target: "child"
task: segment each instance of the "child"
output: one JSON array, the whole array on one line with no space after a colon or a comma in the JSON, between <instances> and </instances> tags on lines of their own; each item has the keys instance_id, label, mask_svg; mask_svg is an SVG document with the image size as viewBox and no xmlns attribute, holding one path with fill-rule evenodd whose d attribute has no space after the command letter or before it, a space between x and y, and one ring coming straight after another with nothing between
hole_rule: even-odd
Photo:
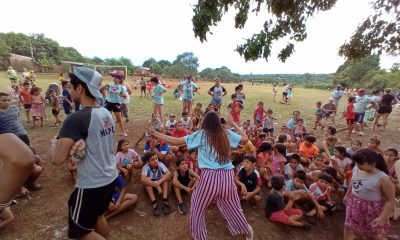
<instances>
[{"instance_id":1,"label":"child","mask_svg":"<svg viewBox=\"0 0 400 240\"><path fill-rule=\"evenodd\" d=\"M301 158L302 164L304 167L308 167L311 163L313 158L319 151L318 147L313 144L316 142L316 137L311 135L305 138L304 142L301 143L299 149L300 154Z\"/></svg>"},{"instance_id":2,"label":"child","mask_svg":"<svg viewBox=\"0 0 400 240\"><path fill-rule=\"evenodd\" d=\"M4 228L12 222L14 221L14 216L10 208L11 207L7 207L1 210L0 211L0 230L4 229Z\"/></svg>"},{"instance_id":3,"label":"child","mask_svg":"<svg viewBox=\"0 0 400 240\"><path fill-rule=\"evenodd\" d=\"M60 103L59 98L56 93L56 91L52 90L50 92L50 99L52 107L52 115L54 116L55 120L54 127L59 126L59 125L61 122L59 115L60 113Z\"/></svg>"},{"instance_id":4,"label":"child","mask_svg":"<svg viewBox=\"0 0 400 240\"><path fill-rule=\"evenodd\" d=\"M269 137L273 137L274 129L274 120L278 120L276 118L272 116L273 112L272 108L267 110L267 115L263 120L263 132L267 134Z\"/></svg>"},{"instance_id":5,"label":"child","mask_svg":"<svg viewBox=\"0 0 400 240\"><path fill-rule=\"evenodd\" d=\"M117 187L114 193L111 201L109 205L108 210L105 214L105 216L106 220L127 210L135 205L138 199L138 196L134 194L128 193L126 193L126 187L123 178L119 175L117 178Z\"/></svg>"},{"instance_id":6,"label":"child","mask_svg":"<svg viewBox=\"0 0 400 240\"><path fill-rule=\"evenodd\" d=\"M276 144L274 147L274 154L273 154L271 163L270 168L272 175L280 174L283 175L284 173L284 166L286 162L286 157L285 159L286 151L286 146L282 144Z\"/></svg>"},{"instance_id":7,"label":"child","mask_svg":"<svg viewBox=\"0 0 400 240\"><path fill-rule=\"evenodd\" d=\"M119 173L125 177L129 177L127 179L127 183L130 183L131 179L133 175L133 169L139 169L143 167L143 163L138 153L134 150L129 148L129 142L127 139L123 138L118 141L117 148L116 160L117 166Z\"/></svg>"},{"instance_id":8,"label":"child","mask_svg":"<svg viewBox=\"0 0 400 240\"><path fill-rule=\"evenodd\" d=\"M203 107L202 103L197 103L195 108L194 109L193 116L199 118L197 119L202 119L204 115L204 113L202 109L202 105Z\"/></svg>"},{"instance_id":9,"label":"child","mask_svg":"<svg viewBox=\"0 0 400 240\"><path fill-rule=\"evenodd\" d=\"M150 81L153 87L152 89L153 93L152 95L154 106L154 114L158 114L160 117L161 122L163 122L163 111L164 99L163 94L168 90L160 84L159 83L159 79L156 77L152 77Z\"/></svg>"},{"instance_id":10,"label":"child","mask_svg":"<svg viewBox=\"0 0 400 240\"><path fill-rule=\"evenodd\" d=\"M43 127L43 119L45 116L45 100L43 96L41 94L42 90L38 87L33 87L31 91L32 106L30 110L30 114L32 117L33 123L32 127L36 127L36 121L39 120L40 120L40 126Z\"/></svg>"},{"instance_id":11,"label":"child","mask_svg":"<svg viewBox=\"0 0 400 240\"><path fill-rule=\"evenodd\" d=\"M213 104L211 102L207 107L204 112L204 115L208 113L210 111L216 111L216 110Z\"/></svg>"},{"instance_id":12,"label":"child","mask_svg":"<svg viewBox=\"0 0 400 240\"><path fill-rule=\"evenodd\" d=\"M298 154L292 154L290 158L290 161L284 167L284 172L285 180L292 179L293 179L294 173L300 170L302 170L304 169L302 165L299 163L301 162L300 157Z\"/></svg>"},{"instance_id":13,"label":"child","mask_svg":"<svg viewBox=\"0 0 400 240\"><path fill-rule=\"evenodd\" d=\"M30 116L31 102L31 87L29 83L27 81L23 83L23 89L20 93L20 100L23 104L24 107L27 120L28 124L31 120Z\"/></svg>"},{"instance_id":14,"label":"child","mask_svg":"<svg viewBox=\"0 0 400 240\"><path fill-rule=\"evenodd\" d=\"M186 161L189 168L190 169L194 172L199 175L200 173L200 171L198 165L198 160L197 149L191 149L190 151L189 149L189 154L186 158Z\"/></svg>"},{"instance_id":15,"label":"child","mask_svg":"<svg viewBox=\"0 0 400 240\"><path fill-rule=\"evenodd\" d=\"M278 84L274 84L273 87L273 101L275 104L276 100L276 95L278 91L277 88Z\"/></svg>"},{"instance_id":16,"label":"child","mask_svg":"<svg viewBox=\"0 0 400 240\"><path fill-rule=\"evenodd\" d=\"M234 121L239 125L240 125L240 112L242 111L243 107L243 105L239 102L236 94L232 94L231 96L232 104L231 102L228 106L228 109Z\"/></svg>"},{"instance_id":17,"label":"child","mask_svg":"<svg viewBox=\"0 0 400 240\"><path fill-rule=\"evenodd\" d=\"M263 121L264 118L267 113L265 109L264 108L264 103L261 101L259 101L257 105L257 107L255 111L254 110L253 119L254 122L259 121Z\"/></svg>"},{"instance_id":18,"label":"child","mask_svg":"<svg viewBox=\"0 0 400 240\"><path fill-rule=\"evenodd\" d=\"M148 195L152 204L153 216L160 216L160 204L162 205L164 215L167 215L170 213L170 209L167 198L168 196L168 179L170 178L171 174L167 168L163 163L158 161L157 155L151 152L149 152L144 155L143 159L146 164L143 166L141 180ZM155 189L161 196L162 194L162 199L161 204L156 200Z\"/></svg>"},{"instance_id":19,"label":"child","mask_svg":"<svg viewBox=\"0 0 400 240\"><path fill-rule=\"evenodd\" d=\"M62 89L63 103L63 107L65 115L69 115L71 113L73 104L72 102L72 98L69 91L69 82L67 81L62 81L61 86L62 84Z\"/></svg>"},{"instance_id":20,"label":"child","mask_svg":"<svg viewBox=\"0 0 400 240\"><path fill-rule=\"evenodd\" d=\"M351 140L351 134L353 130L354 126L353 125L355 121L355 116L354 107L355 97L349 97L348 99L348 103L346 107L345 117L348 131L347 135L347 139L350 140Z\"/></svg>"},{"instance_id":21,"label":"child","mask_svg":"<svg viewBox=\"0 0 400 240\"><path fill-rule=\"evenodd\" d=\"M158 131L162 132L162 126L161 128L162 123L158 118L156 114L152 113L152 118L146 122L153 127ZM146 136L146 143L149 139L150 135L148 132L149 131L144 131L141 137L136 141L135 145L136 147L140 145L139 144Z\"/></svg>"},{"instance_id":22,"label":"child","mask_svg":"<svg viewBox=\"0 0 400 240\"><path fill-rule=\"evenodd\" d=\"M306 128L304 126L304 120L302 119L298 119L296 123L296 125L294 129L293 130L293 134L292 138L296 141L302 141L305 136L306 136L307 132Z\"/></svg>"},{"instance_id":23,"label":"child","mask_svg":"<svg viewBox=\"0 0 400 240\"><path fill-rule=\"evenodd\" d=\"M171 113L169 116L169 119L166 121L165 126L165 130L168 135L172 133L171 132L176 126L177 122L175 118L175 114Z\"/></svg>"},{"instance_id":24,"label":"child","mask_svg":"<svg viewBox=\"0 0 400 240\"><path fill-rule=\"evenodd\" d=\"M178 204L178 210L181 214L185 215L187 212L185 204L183 202L182 197L182 193L184 193L191 194L196 186L199 179L199 175L195 173L195 172L188 168L187 162L182 158L178 158L177 163L176 161L177 168L174 173L173 179L172 182L176 198L177 198Z\"/></svg>"},{"instance_id":25,"label":"child","mask_svg":"<svg viewBox=\"0 0 400 240\"><path fill-rule=\"evenodd\" d=\"M335 147L338 142L338 140L336 136L329 136L325 139L327 140L322 141L322 150L328 159L329 159L333 156Z\"/></svg>"},{"instance_id":26,"label":"child","mask_svg":"<svg viewBox=\"0 0 400 240\"><path fill-rule=\"evenodd\" d=\"M285 135L287 136L287 140L290 142L292 139L291 134L290 136L290 131L287 126L282 126L281 129L280 135Z\"/></svg>"},{"instance_id":27,"label":"child","mask_svg":"<svg viewBox=\"0 0 400 240\"><path fill-rule=\"evenodd\" d=\"M274 222L279 222L291 226L302 227L309 230L311 225L298 221L303 217L303 212L299 209L293 208L294 199L294 195L289 192L284 192L284 185L285 187L284 177L280 175L276 175L271 178L272 189L268 197L266 202L266 206L265 210L267 218ZM290 198L285 206L284 197Z\"/></svg>"},{"instance_id":28,"label":"child","mask_svg":"<svg viewBox=\"0 0 400 240\"><path fill-rule=\"evenodd\" d=\"M336 207L335 203L331 199L331 193L332 189L331 185L333 181L333 177L328 174L323 172L319 176L319 178L318 182L316 182L310 185L309 190L313 196L314 196L317 201L319 205L321 205L323 211L335 211Z\"/></svg>"},{"instance_id":29,"label":"child","mask_svg":"<svg viewBox=\"0 0 400 240\"><path fill-rule=\"evenodd\" d=\"M323 154L319 153L315 155L313 161L312 159L312 163L309 165L308 170L312 172L313 171L317 170L322 171L326 169L327 167L327 165L325 165L325 158Z\"/></svg>"},{"instance_id":30,"label":"child","mask_svg":"<svg viewBox=\"0 0 400 240\"><path fill-rule=\"evenodd\" d=\"M151 82L149 81L148 81L145 86L146 86L147 94L148 97L152 97L152 90L153 86Z\"/></svg>"},{"instance_id":31,"label":"child","mask_svg":"<svg viewBox=\"0 0 400 240\"><path fill-rule=\"evenodd\" d=\"M261 176L265 179L263 180L269 181L271 175L270 172L270 159L269 159L273 150L273 146L271 144L264 142L258 148L256 152L257 160L256 167Z\"/></svg>"},{"instance_id":32,"label":"child","mask_svg":"<svg viewBox=\"0 0 400 240\"><path fill-rule=\"evenodd\" d=\"M351 159L347 157L346 148L341 146L336 146L334 149L334 154L331 158L331 160L329 166L334 167L337 171L337 172L340 176L341 180L345 178L346 171L349 167L349 165L351 170L352 161Z\"/></svg>"},{"instance_id":33,"label":"child","mask_svg":"<svg viewBox=\"0 0 400 240\"><path fill-rule=\"evenodd\" d=\"M187 136L189 133L189 131L184 127L182 122L180 121L178 121L176 125L176 128L171 132L171 136L177 138L179 138ZM176 154L183 154L188 151L186 144L185 144L177 146L175 145L171 147L171 151Z\"/></svg>"},{"instance_id":34,"label":"child","mask_svg":"<svg viewBox=\"0 0 400 240\"><path fill-rule=\"evenodd\" d=\"M182 112L181 122L182 122L184 127L188 130L191 128L191 118L189 116L188 112Z\"/></svg>"},{"instance_id":35,"label":"child","mask_svg":"<svg viewBox=\"0 0 400 240\"><path fill-rule=\"evenodd\" d=\"M386 150L385 148L384 155L385 161L389 170L389 176L392 182L394 183L397 194L398 193L400 189L399 178L400 176L397 176L398 173L396 173L395 165L398 160L399 160L398 151L397 149L393 148L387 148Z\"/></svg>"},{"instance_id":36,"label":"child","mask_svg":"<svg viewBox=\"0 0 400 240\"><path fill-rule=\"evenodd\" d=\"M315 121L315 125L313 129L316 130L317 128L317 126L321 126L321 129L325 128L324 127L322 123L322 113L323 111L321 106L322 104L319 100L316 104L315 117L316 117Z\"/></svg>"},{"instance_id":37,"label":"child","mask_svg":"<svg viewBox=\"0 0 400 240\"><path fill-rule=\"evenodd\" d=\"M355 152L362 148L362 142L359 140L352 140L351 143L351 147L347 148L346 147L346 152L351 156L353 156Z\"/></svg>"},{"instance_id":38,"label":"child","mask_svg":"<svg viewBox=\"0 0 400 240\"><path fill-rule=\"evenodd\" d=\"M377 137L377 136L374 137L369 139L369 140L368 144L366 148L367 148L377 153L382 155L382 156L384 155L384 151L383 150L380 146L380 141Z\"/></svg>"},{"instance_id":39,"label":"child","mask_svg":"<svg viewBox=\"0 0 400 240\"><path fill-rule=\"evenodd\" d=\"M235 177L234 181L238 187L240 194L242 200L252 200L257 201L261 200L261 188L262 182L259 174L255 167L256 163L256 158L252 154L248 154L244 156L240 170Z\"/></svg>"},{"instance_id":40,"label":"child","mask_svg":"<svg viewBox=\"0 0 400 240\"><path fill-rule=\"evenodd\" d=\"M60 73L59 76L59 81L61 82L65 80L64 74L62 73Z\"/></svg>"}]
</instances>

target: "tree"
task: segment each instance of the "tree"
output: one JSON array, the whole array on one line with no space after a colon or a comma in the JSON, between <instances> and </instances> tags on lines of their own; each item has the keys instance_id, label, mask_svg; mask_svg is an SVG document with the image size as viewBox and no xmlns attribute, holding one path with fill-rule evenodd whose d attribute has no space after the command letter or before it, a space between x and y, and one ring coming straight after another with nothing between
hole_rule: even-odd
<instances>
[{"instance_id":1,"label":"tree","mask_svg":"<svg viewBox=\"0 0 400 240\"><path fill-rule=\"evenodd\" d=\"M235 18L235 27L240 29L244 28L250 11L256 14L265 9L269 16L266 20L262 29L242 44L237 46L236 51L247 61L254 61L260 58L267 60L271 57L272 45L280 39L288 39L286 46L280 51L277 57L283 62L294 52L294 44L305 40L307 36L306 25L308 18L313 16L317 12L330 10L338 0L255 0L255 7L251 8L251 1L245 0L198 0L198 3L193 7L194 15L192 20L195 36L199 38L201 42L207 41L207 33L212 34L210 27L216 25L220 22L223 15L231 8L235 8L237 11ZM400 21L399 0L374 0L373 6L376 12L361 24L358 27L350 42L343 45L340 49L339 54L351 60L356 59L360 59L374 53L379 55L384 52L398 54L400 47Z\"/></svg>"},{"instance_id":2,"label":"tree","mask_svg":"<svg viewBox=\"0 0 400 240\"><path fill-rule=\"evenodd\" d=\"M164 68L168 66L172 65L170 61L166 60L161 60L157 62L159 66L160 64L161 68Z\"/></svg>"},{"instance_id":3,"label":"tree","mask_svg":"<svg viewBox=\"0 0 400 240\"><path fill-rule=\"evenodd\" d=\"M365 19L363 23L359 25L349 42L344 43L339 50L339 54L351 60L358 59L374 54L380 55L383 53L394 54L398 56L400 48L400 9L399 11L400 4L399 0L375 0L372 6L375 11L374 14Z\"/></svg>"},{"instance_id":4,"label":"tree","mask_svg":"<svg viewBox=\"0 0 400 240\"><path fill-rule=\"evenodd\" d=\"M185 52L183 53L178 55L173 63L173 65L183 65L181 66L185 69L184 71L186 75L190 75L190 74L194 75L197 74L197 70L199 66L198 59L192 52Z\"/></svg>"},{"instance_id":5,"label":"tree","mask_svg":"<svg viewBox=\"0 0 400 240\"><path fill-rule=\"evenodd\" d=\"M162 67L156 62L157 63L152 63L150 66L150 72L157 74L161 74L162 72Z\"/></svg>"},{"instance_id":6,"label":"tree","mask_svg":"<svg viewBox=\"0 0 400 240\"><path fill-rule=\"evenodd\" d=\"M143 62L142 66L145 67L149 68L151 64L156 63L158 62L153 58L149 58L149 59L144 62Z\"/></svg>"},{"instance_id":7,"label":"tree","mask_svg":"<svg viewBox=\"0 0 400 240\"><path fill-rule=\"evenodd\" d=\"M75 48L71 47L60 47L61 60L67 61L82 62L86 62L87 59L80 54Z\"/></svg>"},{"instance_id":8,"label":"tree","mask_svg":"<svg viewBox=\"0 0 400 240\"><path fill-rule=\"evenodd\" d=\"M8 56L11 52L12 49L11 48L5 41L6 40L0 39L0 57L4 57Z\"/></svg>"}]
</instances>

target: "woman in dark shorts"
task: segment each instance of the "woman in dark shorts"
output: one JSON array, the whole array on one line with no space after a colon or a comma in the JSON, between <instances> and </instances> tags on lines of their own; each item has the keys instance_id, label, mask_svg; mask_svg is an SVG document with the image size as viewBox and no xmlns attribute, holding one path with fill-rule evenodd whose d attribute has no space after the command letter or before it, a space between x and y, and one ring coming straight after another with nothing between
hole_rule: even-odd
<instances>
[{"instance_id":1,"label":"woman in dark shorts","mask_svg":"<svg viewBox=\"0 0 400 240\"><path fill-rule=\"evenodd\" d=\"M375 115L373 130L377 127L379 119L381 116L383 119L383 130L385 130L387 124L387 120L389 116L392 111L392 105L393 105L399 102L399 101L395 96L391 94L391 90L392 89L388 88L385 90L385 94L382 97L381 101L379 103L379 108L378 106L376 117Z\"/></svg>"}]
</instances>

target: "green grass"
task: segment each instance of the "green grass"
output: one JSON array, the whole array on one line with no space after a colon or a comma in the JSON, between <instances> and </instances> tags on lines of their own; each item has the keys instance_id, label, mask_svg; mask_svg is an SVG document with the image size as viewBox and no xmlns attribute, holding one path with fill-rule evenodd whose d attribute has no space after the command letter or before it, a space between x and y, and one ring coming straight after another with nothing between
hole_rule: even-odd
<instances>
[{"instance_id":1,"label":"green grass","mask_svg":"<svg viewBox=\"0 0 400 240\"><path fill-rule=\"evenodd\" d=\"M293 97L292 104L288 105L272 102L272 86L244 84L244 92L246 95L245 106L241 116L242 122L247 119L251 119L254 111L257 105L258 101L263 101L265 108L272 108L275 116L278 120L279 125L285 124L291 116L293 110L299 110L303 118L309 122L314 119L315 102L319 101L326 102L330 95L328 91L315 89L293 88ZM153 104L150 98L139 98L140 92L136 90L131 98L130 109L130 115L132 120L143 120L148 118L153 110ZM170 113L174 113L179 117L182 107L181 101L174 99L172 93L178 82L174 80L172 85L165 95L165 99L164 112L166 117ZM194 103L201 102L204 109L210 101L210 97L207 93L208 89L212 86L212 82L199 82L200 90L200 94L196 94ZM44 93L50 83L58 82L58 74L37 74L37 85L42 88ZM228 90L228 95L223 98L222 114L226 116L227 112L226 106L230 101L230 96L234 91L235 84L222 84ZM8 78L5 72L0 72L0 91L4 91L10 83ZM277 100L280 101L282 97L281 93L281 89L278 89ZM109 82L112 78L105 78L103 82ZM48 114L50 109L48 108Z\"/></svg>"}]
</instances>

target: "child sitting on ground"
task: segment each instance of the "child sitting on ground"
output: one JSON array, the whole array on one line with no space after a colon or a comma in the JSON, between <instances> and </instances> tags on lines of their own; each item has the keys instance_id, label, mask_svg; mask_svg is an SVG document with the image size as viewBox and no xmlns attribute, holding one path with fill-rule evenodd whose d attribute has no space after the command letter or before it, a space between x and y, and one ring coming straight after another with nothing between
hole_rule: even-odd
<instances>
[{"instance_id":1,"label":"child sitting on ground","mask_svg":"<svg viewBox=\"0 0 400 240\"><path fill-rule=\"evenodd\" d=\"M158 131L162 132L163 130L162 126L162 122L158 119L157 115L153 113L151 118L147 123L153 127ZM141 137L136 141L135 146L135 147L139 146L140 142L146 137L146 142L150 141L149 140L150 134L146 131L144 131Z\"/></svg>"},{"instance_id":2,"label":"child sitting on ground","mask_svg":"<svg viewBox=\"0 0 400 240\"><path fill-rule=\"evenodd\" d=\"M286 153L286 146L282 144L277 144L275 145L274 146L274 153L272 156L272 158L270 166L270 170L272 175L280 174L283 175L284 173L284 166L287 161L285 157Z\"/></svg>"},{"instance_id":3,"label":"child sitting on ground","mask_svg":"<svg viewBox=\"0 0 400 240\"><path fill-rule=\"evenodd\" d=\"M324 154L326 159L330 159L333 155L334 153L334 149L336 145L338 142L338 140L336 136L329 136L323 141L322 142L321 150Z\"/></svg>"},{"instance_id":4,"label":"child sitting on ground","mask_svg":"<svg viewBox=\"0 0 400 240\"><path fill-rule=\"evenodd\" d=\"M272 154L273 148L271 144L264 142L258 148L256 152L257 156L257 161L256 167L261 176L265 181L269 181L271 175L270 168L270 158Z\"/></svg>"},{"instance_id":5,"label":"child sitting on ground","mask_svg":"<svg viewBox=\"0 0 400 240\"><path fill-rule=\"evenodd\" d=\"M302 119L298 119L296 123L296 125L294 129L293 130L293 134L292 139L293 137L294 141L302 141L306 135L307 133L307 131L305 127L304 126L304 120Z\"/></svg>"},{"instance_id":6,"label":"child sitting on ground","mask_svg":"<svg viewBox=\"0 0 400 240\"><path fill-rule=\"evenodd\" d=\"M304 169L302 165L299 163L301 162L300 157L298 154L292 154L290 157L289 163L287 163L284 167L284 172L285 180L293 179L294 173L300 170L302 170Z\"/></svg>"},{"instance_id":7,"label":"child sitting on ground","mask_svg":"<svg viewBox=\"0 0 400 240\"><path fill-rule=\"evenodd\" d=\"M346 156L346 148L345 148L341 146L336 146L334 150L334 154L331 158L330 164L329 165L330 167L334 167L339 175L340 179L340 180L344 180L344 179L346 175L346 169L350 168L351 169L352 160Z\"/></svg>"},{"instance_id":8,"label":"child sitting on ground","mask_svg":"<svg viewBox=\"0 0 400 240\"><path fill-rule=\"evenodd\" d=\"M151 152L148 152L144 155L143 159L146 164L143 166L141 180L148 195L152 204L153 216L160 216L160 204L162 205L164 215L168 215L170 213L170 209L169 204L167 199L168 195L168 181L170 178L171 174L167 168L163 163L158 161L157 155ZM161 204L156 199L155 190L158 194L162 195L162 199Z\"/></svg>"},{"instance_id":9,"label":"child sitting on ground","mask_svg":"<svg viewBox=\"0 0 400 240\"><path fill-rule=\"evenodd\" d=\"M319 153L315 155L313 160L311 164L309 165L308 170L311 172L317 170L323 171L324 170L327 168L327 165L325 165L325 158L323 154Z\"/></svg>"},{"instance_id":10,"label":"child sitting on ground","mask_svg":"<svg viewBox=\"0 0 400 240\"><path fill-rule=\"evenodd\" d=\"M374 137L369 139L369 140L368 144L366 148L367 148L377 153L382 155L382 156L384 155L384 151L383 150L380 146L381 142L377 137L377 136Z\"/></svg>"},{"instance_id":11,"label":"child sitting on ground","mask_svg":"<svg viewBox=\"0 0 400 240\"><path fill-rule=\"evenodd\" d=\"M267 218L274 222L279 222L291 226L302 227L309 230L311 225L298 221L303 217L303 212L299 209L293 208L294 198L294 194L288 192L284 192L284 187L285 183L284 181L284 177L280 175L276 175L271 178L271 183L272 189L268 197L266 202L266 206L265 210ZM284 197L287 197L289 200L285 206Z\"/></svg>"},{"instance_id":12,"label":"child sitting on ground","mask_svg":"<svg viewBox=\"0 0 400 240\"><path fill-rule=\"evenodd\" d=\"M346 149L347 154L350 154L348 155L353 156L355 152L362 148L362 142L359 140L352 140L351 143L351 147L347 148Z\"/></svg>"},{"instance_id":13,"label":"child sitting on ground","mask_svg":"<svg viewBox=\"0 0 400 240\"><path fill-rule=\"evenodd\" d=\"M198 174L199 176L200 172L198 165L198 160L197 149L191 149L193 150L189 150L189 153L186 158L186 161L189 168L191 170L197 174Z\"/></svg>"},{"instance_id":14,"label":"child sitting on ground","mask_svg":"<svg viewBox=\"0 0 400 240\"><path fill-rule=\"evenodd\" d=\"M188 131L191 127L191 118L190 118L188 113L186 112L182 112L181 116L182 116L180 120L183 124L183 125Z\"/></svg>"},{"instance_id":15,"label":"child sitting on ground","mask_svg":"<svg viewBox=\"0 0 400 240\"><path fill-rule=\"evenodd\" d=\"M241 199L246 200L250 200L259 201L261 198L261 188L262 182L259 174L255 167L256 162L256 158L250 154L246 154L243 159L242 166L239 171L235 177L235 182L238 187L240 194Z\"/></svg>"},{"instance_id":16,"label":"child sitting on ground","mask_svg":"<svg viewBox=\"0 0 400 240\"><path fill-rule=\"evenodd\" d=\"M301 158L301 162L304 167L308 167L312 162L313 157L318 153L319 153L319 151L318 147L313 144L316 142L316 137L312 135L308 135L310 136L306 136L304 142L301 143L299 149L300 154Z\"/></svg>"},{"instance_id":17,"label":"child sitting on ground","mask_svg":"<svg viewBox=\"0 0 400 240\"><path fill-rule=\"evenodd\" d=\"M185 204L183 203L182 194L183 193L191 194L196 186L197 183L199 179L199 175L195 173L195 172L188 168L187 162L182 158L178 158L177 163L176 161L177 168L174 173L173 179L172 182L176 198L177 198L178 204L178 210L181 214L186 215L187 211Z\"/></svg>"},{"instance_id":18,"label":"child sitting on ground","mask_svg":"<svg viewBox=\"0 0 400 240\"><path fill-rule=\"evenodd\" d=\"M329 210L330 211L335 211L336 209L336 204L331 199L331 193L333 189L331 186L333 180L332 176L324 172L319 175L319 177L318 181L310 185L309 190L313 196L314 196L318 203L322 208L324 212Z\"/></svg>"},{"instance_id":19,"label":"child sitting on ground","mask_svg":"<svg viewBox=\"0 0 400 240\"><path fill-rule=\"evenodd\" d=\"M176 126L177 122L175 118L175 114L170 113L172 114L169 115L169 119L166 121L165 126L165 130L167 135L170 135L172 131Z\"/></svg>"},{"instance_id":20,"label":"child sitting on ground","mask_svg":"<svg viewBox=\"0 0 400 240\"><path fill-rule=\"evenodd\" d=\"M130 183L131 180L133 175L133 169L139 169L143 167L143 163L138 153L134 150L129 148L129 142L128 140L123 138L118 141L117 148L116 160L117 166L119 173L125 177L127 177L127 183Z\"/></svg>"},{"instance_id":21,"label":"child sitting on ground","mask_svg":"<svg viewBox=\"0 0 400 240\"><path fill-rule=\"evenodd\" d=\"M138 199L138 197L136 194L126 193L126 187L123 179L121 175L120 174L117 178L117 187L114 193L111 201L109 205L108 210L105 214L105 216L106 220L111 219L110 218L119 214L127 210L135 205Z\"/></svg>"},{"instance_id":22,"label":"child sitting on ground","mask_svg":"<svg viewBox=\"0 0 400 240\"><path fill-rule=\"evenodd\" d=\"M182 121L178 120L180 121L177 121L175 129L172 130L171 135L172 137L179 138L187 136L189 133L189 132L183 125ZM188 150L185 143L184 145L176 146L171 146L171 151L176 154L179 155L181 155L187 152Z\"/></svg>"}]
</instances>

